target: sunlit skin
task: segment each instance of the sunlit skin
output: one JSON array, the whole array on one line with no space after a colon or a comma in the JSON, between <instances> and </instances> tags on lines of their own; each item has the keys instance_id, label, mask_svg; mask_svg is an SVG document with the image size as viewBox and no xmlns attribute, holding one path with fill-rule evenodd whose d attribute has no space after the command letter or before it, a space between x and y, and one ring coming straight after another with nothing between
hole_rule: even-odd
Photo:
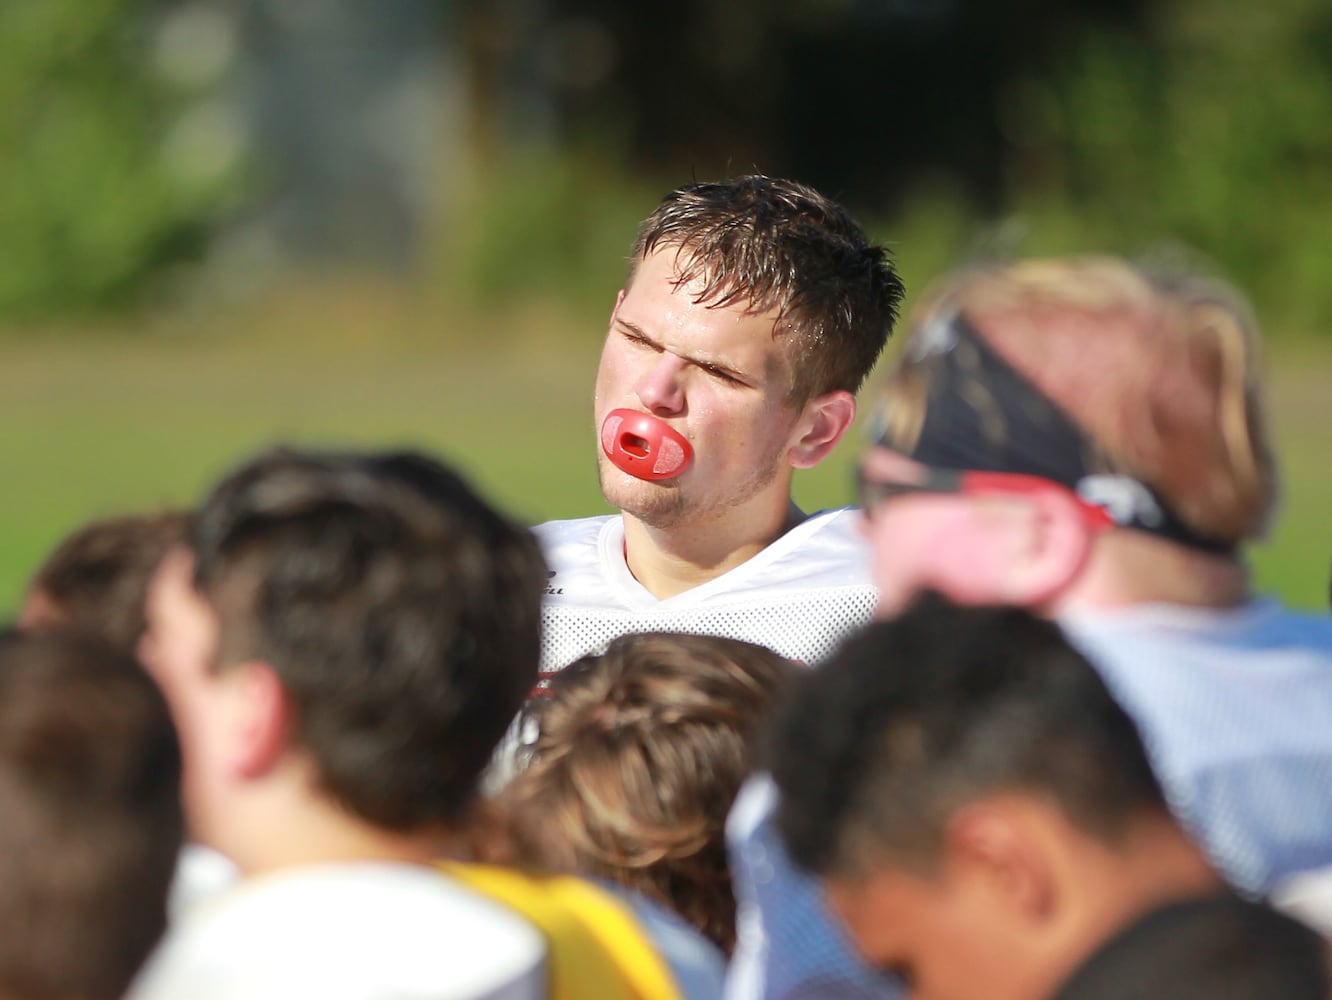
<instances>
[{"instance_id":1,"label":"sunlit skin","mask_svg":"<svg viewBox=\"0 0 1332 1000\"><path fill-rule=\"evenodd\" d=\"M1007 919L977 885L942 872L933 877L918 875L899 868L883 867L862 878L826 881L824 894L830 910L850 934L859 953L872 966L907 985L911 1000L974 1000L984 972L985 996L994 1000L1038 1000L1014 991L1012 983L995 981L1014 971L1004 934L997 932L993 919Z\"/></svg>"},{"instance_id":2,"label":"sunlit skin","mask_svg":"<svg viewBox=\"0 0 1332 1000\"><path fill-rule=\"evenodd\" d=\"M1165 902L1217 893L1222 885L1199 849L1167 815L1148 810L1128 816L1119 837L1110 843L1086 832L1047 799L1024 794L999 793L960 807L946 823L939 855L930 872L918 871L888 853L871 860L862 872L824 880L826 902L868 964L907 983L911 1000L1042 1000L1099 944L1139 915Z\"/></svg>"},{"instance_id":3,"label":"sunlit skin","mask_svg":"<svg viewBox=\"0 0 1332 1000\"><path fill-rule=\"evenodd\" d=\"M963 604L1005 603L1019 605L1043 614L1055 614L1072 607L1121 607L1144 603L1169 603L1215 607L1234 606L1248 599L1247 579L1243 564L1229 555L1199 551L1132 529L1091 530L1065 490L1058 489L1024 494L907 494L886 498L866 514L861 526L872 548L872 571L881 596L878 614L883 618L899 612L921 588L932 588ZM924 466L890 449L873 445L862 454L861 469L867 477L890 482L920 483L924 476Z\"/></svg>"},{"instance_id":4,"label":"sunlit skin","mask_svg":"<svg viewBox=\"0 0 1332 1000\"><path fill-rule=\"evenodd\" d=\"M897 495L878 504L862 518L862 529L871 545L873 579L880 592L879 617L889 617L901 611L921 589L931 588L962 604L983 604L1012 598L1006 579L1021 554L1022 535L1012 529L1031 505L1025 498L1004 495L922 494ZM871 447L862 455L861 468L872 478L914 484L924 480L924 466L890 449Z\"/></svg>"},{"instance_id":5,"label":"sunlit skin","mask_svg":"<svg viewBox=\"0 0 1332 1000\"><path fill-rule=\"evenodd\" d=\"M831 392L796 407L790 398L791 373L774 312L751 313L742 302L714 308L696 302L700 284L678 284L674 248L655 252L640 262L630 285L617 298L597 375L594 410L598 429L608 412L621 407L652 414L667 423L691 442L694 458L681 476L662 482L644 482L616 468L598 449L601 488L607 500L624 512L628 567L647 588L662 597L689 588L747 560L802 518L789 501L793 468L814 465L825 456L855 414L850 393Z\"/></svg>"},{"instance_id":6,"label":"sunlit skin","mask_svg":"<svg viewBox=\"0 0 1332 1000\"><path fill-rule=\"evenodd\" d=\"M183 760L183 794L189 823L196 836L207 827L214 791L208 779L212 770L206 761L214 746L213 732L219 713L208 711L210 688L224 681L209 670L217 649L219 626L214 610L192 585L193 558L187 549L180 548L168 553L156 571L147 593L146 610L148 626L139 648L140 660L165 694L181 740Z\"/></svg>"}]
</instances>

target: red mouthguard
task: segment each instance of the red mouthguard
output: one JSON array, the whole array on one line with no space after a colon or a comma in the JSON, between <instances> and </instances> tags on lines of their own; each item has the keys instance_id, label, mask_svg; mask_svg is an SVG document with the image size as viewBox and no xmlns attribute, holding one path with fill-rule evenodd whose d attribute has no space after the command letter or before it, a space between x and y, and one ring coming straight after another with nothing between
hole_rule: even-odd
<instances>
[{"instance_id":1,"label":"red mouthguard","mask_svg":"<svg viewBox=\"0 0 1332 1000\"><path fill-rule=\"evenodd\" d=\"M621 408L609 412L602 425L600 437L603 450L612 463L625 472L637 478L652 481L670 479L682 473L692 458L692 447L682 435L665 423L652 415L634 410Z\"/></svg>"}]
</instances>

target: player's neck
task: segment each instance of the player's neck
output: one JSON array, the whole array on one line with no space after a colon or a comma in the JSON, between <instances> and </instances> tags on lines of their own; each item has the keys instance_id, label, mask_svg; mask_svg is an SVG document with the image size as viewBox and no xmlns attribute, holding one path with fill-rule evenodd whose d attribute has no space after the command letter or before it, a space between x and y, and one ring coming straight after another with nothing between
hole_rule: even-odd
<instances>
[{"instance_id":1,"label":"player's neck","mask_svg":"<svg viewBox=\"0 0 1332 1000\"><path fill-rule=\"evenodd\" d=\"M1139 533L1123 532L1099 540L1089 565L1075 585L1063 598L1066 607L1111 607L1139 604L1168 604L1207 608L1224 608L1242 605L1251 598L1247 570L1242 561L1234 556L1212 554L1156 539Z\"/></svg>"},{"instance_id":2,"label":"player's neck","mask_svg":"<svg viewBox=\"0 0 1332 1000\"><path fill-rule=\"evenodd\" d=\"M805 515L788 499L765 516L749 510L739 512L741 516L721 517L709 521L701 518L670 528L651 527L628 514L623 515L626 562L631 573L653 596L663 600L711 581L749 560L804 519Z\"/></svg>"},{"instance_id":3,"label":"player's neck","mask_svg":"<svg viewBox=\"0 0 1332 1000\"><path fill-rule=\"evenodd\" d=\"M1059 909L1061 916L1047 939L1051 979L1058 982L1115 934L1144 915L1168 903L1211 896L1224 890L1222 883L1201 852L1168 815L1129 817L1116 842L1107 844L1088 838L1073 846L1057 862L1060 874Z\"/></svg>"},{"instance_id":4,"label":"player's neck","mask_svg":"<svg viewBox=\"0 0 1332 1000\"><path fill-rule=\"evenodd\" d=\"M310 865L361 862L425 863L443 855L451 837L442 828L400 833L364 821L327 797L303 792L284 795L267 793L260 809L246 809L247 818L232 826L212 845L234 860L245 877Z\"/></svg>"}]
</instances>

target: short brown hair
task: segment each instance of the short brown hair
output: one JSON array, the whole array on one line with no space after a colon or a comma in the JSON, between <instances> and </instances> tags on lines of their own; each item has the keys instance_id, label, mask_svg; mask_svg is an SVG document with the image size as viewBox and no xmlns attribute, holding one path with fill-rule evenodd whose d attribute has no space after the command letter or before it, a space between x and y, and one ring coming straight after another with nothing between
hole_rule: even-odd
<instances>
[{"instance_id":1,"label":"short brown hair","mask_svg":"<svg viewBox=\"0 0 1332 1000\"><path fill-rule=\"evenodd\" d=\"M751 741L760 717L797 668L771 650L739 640L697 635L657 633L617 637L603 654L586 657L563 669L551 682L550 697L533 708L540 732L531 750L529 766L515 778L500 799L510 809L530 860L622 883L675 910L727 952L733 947L735 910L724 839L725 817L751 765Z\"/></svg>"},{"instance_id":2,"label":"short brown hair","mask_svg":"<svg viewBox=\"0 0 1332 1000\"><path fill-rule=\"evenodd\" d=\"M1060 408L1097 444L1111 472L1124 473L1150 486L1196 533L1233 544L1263 533L1277 497L1277 473L1263 411L1257 325L1247 305L1235 290L1213 278L1198 274L1160 273L1111 256L1033 259L968 269L946 278L921 300L901 361L884 380L877 419L897 440L908 440L922 418L928 379L928 341L940 325L961 314L986 343Z\"/></svg>"},{"instance_id":3,"label":"short brown hair","mask_svg":"<svg viewBox=\"0 0 1332 1000\"><path fill-rule=\"evenodd\" d=\"M639 261L660 248L676 248L679 283L701 280L706 286L696 301L713 307L745 302L754 312L778 311L777 333L790 336L791 398L801 404L816 395L834 390L857 391L876 361L896 321L904 287L887 248L872 244L843 207L811 188L793 181L753 175L718 183L693 183L670 192L640 227L633 249L628 285L632 283Z\"/></svg>"},{"instance_id":4,"label":"short brown hair","mask_svg":"<svg viewBox=\"0 0 1332 1000\"><path fill-rule=\"evenodd\" d=\"M90 637L68 633L30 634L0 630L0 928L0 995L36 1000L114 1000L121 997L166 926L167 897L183 835L179 747L166 704L151 678L126 654Z\"/></svg>"},{"instance_id":5,"label":"short brown hair","mask_svg":"<svg viewBox=\"0 0 1332 1000\"><path fill-rule=\"evenodd\" d=\"M32 615L25 613L25 626L43 628L51 626L70 627L95 635L133 655L146 627L145 607L148 585L159 562L169 549L186 539L190 515L182 510L113 517L93 521L66 537L46 559L28 584L28 604Z\"/></svg>"},{"instance_id":6,"label":"short brown hair","mask_svg":"<svg viewBox=\"0 0 1332 1000\"><path fill-rule=\"evenodd\" d=\"M195 586L219 616L217 671L252 658L272 667L292 708L291 743L310 754L321 789L351 813L383 830L414 831L451 823L466 812L490 755L537 680L544 563L533 533L493 508L459 474L429 456L414 452L347 453L275 448L246 462L215 486L198 510L191 539L195 560Z\"/></svg>"}]
</instances>

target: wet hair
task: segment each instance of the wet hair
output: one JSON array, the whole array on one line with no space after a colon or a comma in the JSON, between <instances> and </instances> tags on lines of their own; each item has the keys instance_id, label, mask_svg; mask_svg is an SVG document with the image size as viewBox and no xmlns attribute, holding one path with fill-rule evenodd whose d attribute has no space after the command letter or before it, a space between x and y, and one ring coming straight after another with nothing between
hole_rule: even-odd
<instances>
[{"instance_id":1,"label":"wet hair","mask_svg":"<svg viewBox=\"0 0 1332 1000\"><path fill-rule=\"evenodd\" d=\"M539 732L527 764L500 798L511 813L530 861L624 884L675 910L728 953L734 946L736 916L723 832L727 813L751 765L751 739L762 714L797 668L769 649L739 640L699 635L656 633L617 637L602 654L585 657L555 674L547 697L532 706Z\"/></svg>"},{"instance_id":2,"label":"wet hair","mask_svg":"<svg viewBox=\"0 0 1332 1000\"><path fill-rule=\"evenodd\" d=\"M795 863L822 876L859 878L885 860L922 873L935 870L948 817L965 804L998 793L1029 794L1053 803L1084 833L1110 845L1118 842L1131 820L1147 813L1169 815L1137 730L1088 662L1068 642L1057 625L1015 608L958 607L928 591L898 618L873 624L852 638L819 669L796 679L775 713L765 747L780 799L776 822Z\"/></svg>"},{"instance_id":3,"label":"wet hair","mask_svg":"<svg viewBox=\"0 0 1332 1000\"><path fill-rule=\"evenodd\" d=\"M499 514L452 471L431 458L413 453L342 454L279 449L259 455L225 478L201 505L192 534L196 585L220 620L216 670L244 660L260 660L275 670L293 710L293 742L312 755L323 789L354 814L382 828L409 831L454 820L467 808L482 769L537 678L540 600L547 573L532 532Z\"/></svg>"},{"instance_id":4,"label":"wet hair","mask_svg":"<svg viewBox=\"0 0 1332 1000\"><path fill-rule=\"evenodd\" d=\"M28 1000L117 1000L166 928L168 893L184 833L179 792L180 752L166 704L154 683L129 655L91 637L66 632L32 634L0 630L0 928L0 995Z\"/></svg>"},{"instance_id":5,"label":"wet hair","mask_svg":"<svg viewBox=\"0 0 1332 1000\"><path fill-rule=\"evenodd\" d=\"M148 585L159 562L169 549L186 539L190 515L183 511L169 511L160 513L114 517L91 522L64 539L46 559L29 582L27 600L20 621L23 628L71 627L100 637L132 655L146 628L145 607Z\"/></svg>"},{"instance_id":6,"label":"wet hair","mask_svg":"<svg viewBox=\"0 0 1332 1000\"><path fill-rule=\"evenodd\" d=\"M777 311L776 334L789 339L787 351L792 381L791 398L801 405L812 397L834 390L857 391L878 358L896 320L904 288L887 249L872 243L843 207L809 187L793 181L753 175L722 182L688 184L669 193L642 225L635 239L628 282L631 286L639 262L657 250L674 249L679 283L703 282L697 303L720 307L740 302L755 312Z\"/></svg>"},{"instance_id":7,"label":"wet hair","mask_svg":"<svg viewBox=\"0 0 1332 1000\"><path fill-rule=\"evenodd\" d=\"M1264 532L1277 503L1277 472L1263 410L1257 325L1248 306L1234 289L1204 274L1158 271L1109 256L1027 260L967 269L947 277L925 295L917 309L903 353L882 384L874 419L887 444L898 439L907 451L922 425L937 357L937 335L960 315L984 342L1064 412L1095 443L1100 471L1127 475L1151 488L1189 530L1232 547ZM972 406L985 409L987 385L978 377L966 391ZM991 432L1001 438L1008 429L994 425Z\"/></svg>"}]
</instances>

